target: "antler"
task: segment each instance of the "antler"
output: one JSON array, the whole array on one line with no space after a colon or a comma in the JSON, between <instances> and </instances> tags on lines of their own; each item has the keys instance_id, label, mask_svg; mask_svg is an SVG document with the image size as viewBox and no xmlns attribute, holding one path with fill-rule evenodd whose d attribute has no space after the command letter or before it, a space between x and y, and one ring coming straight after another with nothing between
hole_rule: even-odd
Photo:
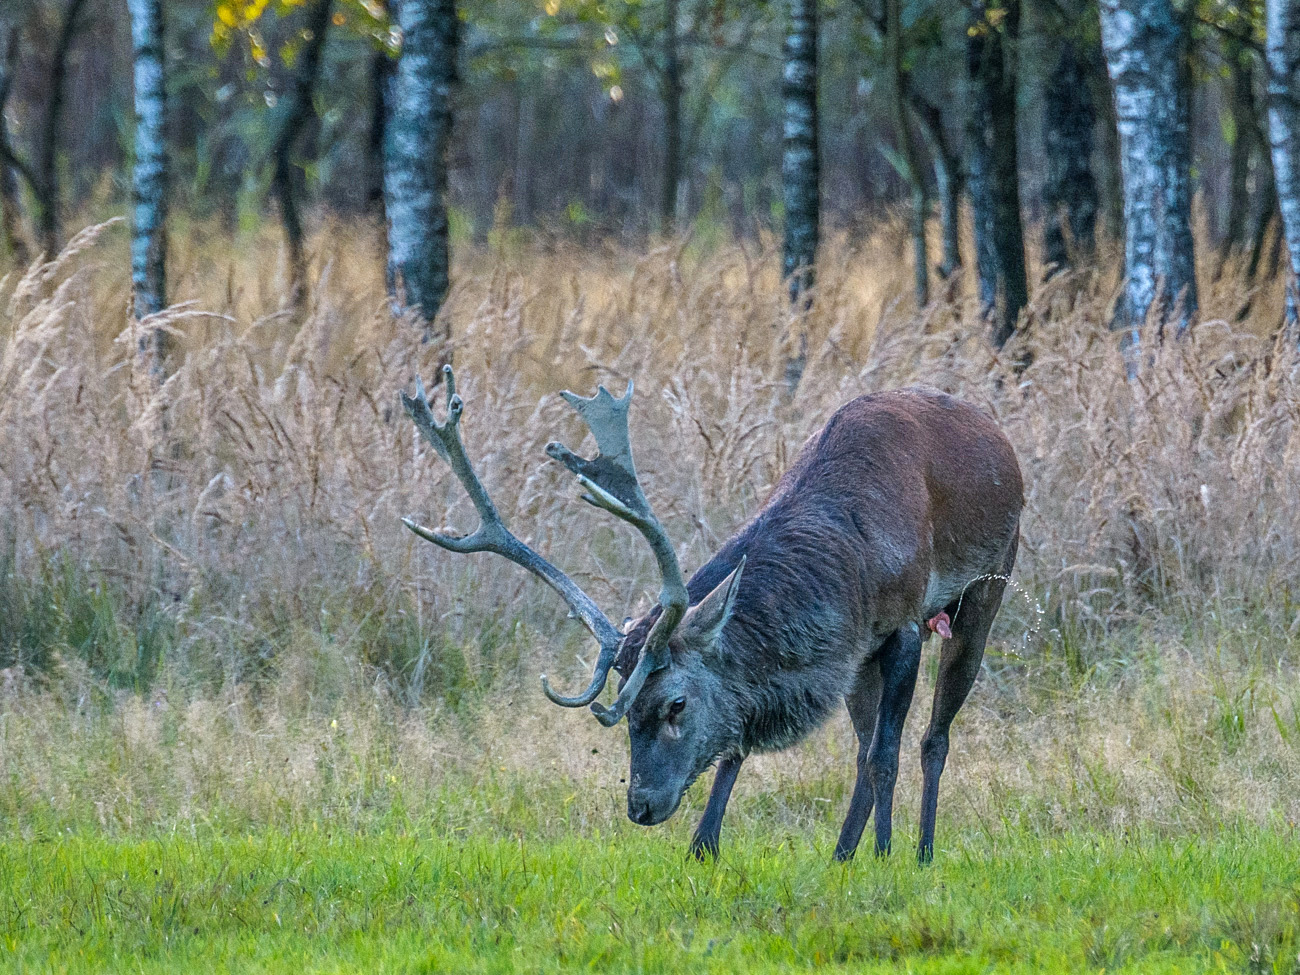
<instances>
[{"instance_id":1,"label":"antler","mask_svg":"<svg viewBox=\"0 0 1300 975\"><path fill-rule=\"evenodd\" d=\"M595 702L590 706L603 726L614 726L631 706L649 674L669 664L668 640L686 612L689 595L671 542L651 510L638 481L631 450L627 419L634 386L630 380L625 394L616 400L602 385L594 397L584 398L567 391L561 394L580 415L597 441L598 455L590 460L580 457L556 441L547 445L546 452L573 472L586 492L583 499L634 525L647 540L655 556L663 582L659 600L661 612L648 635L641 656L613 706L607 709Z\"/></svg>"},{"instance_id":2,"label":"antler","mask_svg":"<svg viewBox=\"0 0 1300 975\"><path fill-rule=\"evenodd\" d=\"M464 404L456 389L454 374L449 364L443 367L447 395L445 423L438 424L430 408L422 382L417 376L415 397L402 393L403 405L422 436L449 465L467 492L480 517L480 527L468 536L451 536L426 528L404 517L402 521L417 535L449 551L460 553L491 552L504 557L538 576L564 598L574 614L599 642L600 650L592 679L586 691L569 698L554 692L544 674L542 680L544 692L554 703L568 707L580 707L592 703L602 690L615 660L622 635L596 605L568 576L515 537L506 527L466 455L458 430Z\"/></svg>"}]
</instances>

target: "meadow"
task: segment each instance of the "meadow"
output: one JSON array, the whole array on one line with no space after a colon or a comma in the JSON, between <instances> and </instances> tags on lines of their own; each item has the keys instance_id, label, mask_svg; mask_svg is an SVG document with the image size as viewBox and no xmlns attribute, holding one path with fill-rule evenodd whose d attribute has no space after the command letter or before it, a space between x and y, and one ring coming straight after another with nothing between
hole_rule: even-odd
<instances>
[{"instance_id":1,"label":"meadow","mask_svg":"<svg viewBox=\"0 0 1300 975\"><path fill-rule=\"evenodd\" d=\"M413 323L390 319L373 232L327 225L315 237L312 301L299 313L282 304L284 270L272 230L231 239L203 225L176 228L171 288L179 304L143 326L168 329L175 349L171 375L159 384L136 355L142 326L129 321L122 226L88 229L55 261L0 279L0 890L0 965L13 970L598 971L1300 971L1300 591L1300 405L1295 344L1275 334L1282 289L1204 259L1201 321L1188 340L1151 346L1138 379L1128 383L1107 313L1117 285L1114 255L1039 286L1022 335L995 355L961 285L923 309L910 307L905 228L891 222L829 242L813 311L792 318L784 303L773 241L688 238L640 250L494 230L485 248L462 247L448 310L452 347L422 345ZM690 571L755 508L803 442L839 404L860 393L920 381L967 397L997 416L1018 450L1027 486L1021 557L979 681L955 728L932 867L914 865L919 749L936 664L930 647L904 743L893 858L833 866L829 857L851 785L855 741L845 714L796 750L747 762L724 826L720 861L697 865L684 854L708 784L698 784L670 823L645 831L625 818L626 734L546 703L537 674L582 684L591 648L549 591L506 563L438 552L401 528L401 515L469 530L474 515L453 478L415 438L395 394L451 354L465 400L464 439L510 528L572 574L614 619L646 608L657 577L629 528L586 507L541 448L553 438L578 446L577 425L556 392L637 381L631 433L648 495ZM807 356L797 390L785 380L788 360Z\"/></svg>"}]
</instances>

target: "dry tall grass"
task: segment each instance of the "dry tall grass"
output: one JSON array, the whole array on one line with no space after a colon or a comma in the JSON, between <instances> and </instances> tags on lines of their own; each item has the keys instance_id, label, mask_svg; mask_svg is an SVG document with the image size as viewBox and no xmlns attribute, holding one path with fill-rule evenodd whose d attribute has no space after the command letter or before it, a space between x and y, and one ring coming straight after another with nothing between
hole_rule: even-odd
<instances>
[{"instance_id":1,"label":"dry tall grass","mask_svg":"<svg viewBox=\"0 0 1300 975\"><path fill-rule=\"evenodd\" d=\"M1087 765L1119 817L1174 815L1187 740L1168 728L1224 728L1233 753L1258 738L1253 760L1225 762L1214 809L1242 808L1245 785L1267 766L1270 795L1293 795L1298 771L1289 733L1300 601L1293 588L1300 551L1300 403L1296 349L1273 336L1281 289L1267 286L1238 323L1246 292L1229 273L1202 296L1203 320L1189 339L1159 348L1131 384L1105 321L1115 273L1069 273L1040 288L1017 346L993 355L967 295L911 309L901 227L885 227L866 240L839 239L827 247L816 308L792 330L808 339L808 367L793 399L782 377L789 330L772 246L736 243L702 255L685 243L640 254L539 247L464 255L448 310L465 407L464 439L508 525L575 575L612 616L644 609L654 578L649 558L630 529L585 507L542 448L551 438L577 444L577 424L556 391L637 382L632 434L649 496L691 570L755 508L806 437L852 395L921 381L971 399L998 417L1019 452L1028 492L1017 578L1031 597L1009 596L995 655L969 718L985 760L964 772L1014 784L1050 806L1053 787ZM45 796L73 787L50 743L73 733L86 699L112 693L113 663L84 650L111 643L95 626L127 632L113 652L144 655L149 632L167 631L162 677L113 704L113 740L147 750L159 720L144 704L171 699L172 722L214 775L222 759L201 728L227 723L256 737L243 772L307 803L324 800L307 786L320 759L313 730L271 747L285 714L322 714L320 701L378 693L388 718L357 710L356 728L385 727L386 754L422 770L465 753L406 717L472 687L521 703L540 730L561 720L536 704L535 673L549 667L576 679L588 647L545 589L498 559L448 556L403 530L400 515L470 529L473 513L453 477L416 439L395 395L418 372L434 376L441 350L419 345L416 330L388 317L372 241L340 227L321 236L321 275L305 321L280 310L280 269L269 245L233 252L192 232L172 276L184 302L145 325L174 333L177 368L160 388L137 359L118 241L95 243L103 228L85 231L54 263L7 276L0 285L0 510L5 512L7 618L0 598L0 643L9 718L31 734L6 746L5 765L39 769ZM88 587L87 619L32 629L33 599ZM600 772L584 755L596 732L566 713L570 748L546 746L541 761L570 762L572 775ZM1137 733L1173 771L1153 784L1132 772ZM1257 687L1271 680L1277 724L1255 722ZM112 807L148 804L152 764ZM1020 695L1033 683L1047 690L1051 717ZM489 736L472 751L496 768L502 747ZM1142 674L1142 689L1110 707L1128 673ZM234 702L235 712L214 718L211 700ZM809 754L778 767L799 777ZM952 443L948 462L963 464L962 443ZM169 767L171 789L188 773Z\"/></svg>"}]
</instances>

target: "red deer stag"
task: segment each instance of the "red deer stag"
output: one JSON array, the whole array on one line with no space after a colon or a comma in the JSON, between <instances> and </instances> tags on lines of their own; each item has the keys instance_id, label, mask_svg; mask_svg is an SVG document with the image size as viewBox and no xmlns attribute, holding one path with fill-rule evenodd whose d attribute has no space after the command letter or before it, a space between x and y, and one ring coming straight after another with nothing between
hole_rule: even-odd
<instances>
[{"instance_id":1,"label":"red deer stag","mask_svg":"<svg viewBox=\"0 0 1300 975\"><path fill-rule=\"evenodd\" d=\"M697 857L717 853L723 813L742 761L752 752L785 749L817 728L843 698L859 739L856 785L834 855L842 861L852 857L874 806L876 853L888 853L901 733L914 691L926 621L944 635L931 717L922 745L923 788L919 858L931 859L939 783L948 751L950 725L974 683L1017 547L1023 483L1013 449L992 419L966 403L939 392L909 389L862 396L843 406L809 442L758 513L686 582L671 543L646 501L633 462L627 422L633 385L617 400L602 387L591 399L562 393L589 427L599 452L590 461L553 442L546 451L576 475L587 501L632 524L650 544L663 581L657 607L620 631L573 581L508 531L467 458L457 430L464 404L446 367L447 418L437 422L421 385L402 401L420 433L455 472L480 515L481 525L471 536L451 537L404 520L414 533L454 553L494 552L529 570L558 592L600 645L595 671L587 690L571 698L558 694L543 677L545 695L563 707L589 707L606 727L628 716L631 758L627 809L633 822L650 826L671 817L694 778L716 763L712 792L690 848ZM595 701L613 668L622 676L616 701L608 709Z\"/></svg>"}]
</instances>

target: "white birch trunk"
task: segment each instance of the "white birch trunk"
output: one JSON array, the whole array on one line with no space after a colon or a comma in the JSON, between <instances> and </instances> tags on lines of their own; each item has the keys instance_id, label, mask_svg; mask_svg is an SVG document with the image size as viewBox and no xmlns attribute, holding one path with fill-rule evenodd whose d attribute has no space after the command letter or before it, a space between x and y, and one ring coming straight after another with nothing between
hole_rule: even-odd
<instances>
[{"instance_id":1,"label":"white birch trunk","mask_svg":"<svg viewBox=\"0 0 1300 975\"><path fill-rule=\"evenodd\" d=\"M134 57L135 158L133 176L133 217L131 255L135 316L140 319L160 311L166 305L166 247L167 169L163 0L128 0ZM141 353L152 353L154 370L161 370L166 334L159 329L141 339Z\"/></svg>"},{"instance_id":2,"label":"white birch trunk","mask_svg":"<svg viewBox=\"0 0 1300 975\"><path fill-rule=\"evenodd\" d=\"M1171 320L1179 334L1185 332L1197 307L1190 214L1190 167L1188 37L1187 12L1172 0L1102 0L1100 7L1103 44L1113 88L1120 141L1126 239L1125 256L1126 287L1112 327L1126 330L1130 372L1137 366L1141 326L1151 317L1160 329Z\"/></svg>"},{"instance_id":3,"label":"white birch trunk","mask_svg":"<svg viewBox=\"0 0 1300 975\"><path fill-rule=\"evenodd\" d=\"M1300 304L1300 0L1266 0L1269 126L1271 147L1277 192L1289 256L1286 309L1286 324L1297 327Z\"/></svg>"},{"instance_id":4,"label":"white birch trunk","mask_svg":"<svg viewBox=\"0 0 1300 975\"><path fill-rule=\"evenodd\" d=\"M447 155L452 123L452 96L455 84L458 28L455 0L404 0L396 6L402 37L402 51L392 83L392 114L385 135L385 202L388 221L388 280L396 311L417 310L425 323L424 339L433 338L432 325L449 288L449 253L447 201Z\"/></svg>"}]
</instances>

